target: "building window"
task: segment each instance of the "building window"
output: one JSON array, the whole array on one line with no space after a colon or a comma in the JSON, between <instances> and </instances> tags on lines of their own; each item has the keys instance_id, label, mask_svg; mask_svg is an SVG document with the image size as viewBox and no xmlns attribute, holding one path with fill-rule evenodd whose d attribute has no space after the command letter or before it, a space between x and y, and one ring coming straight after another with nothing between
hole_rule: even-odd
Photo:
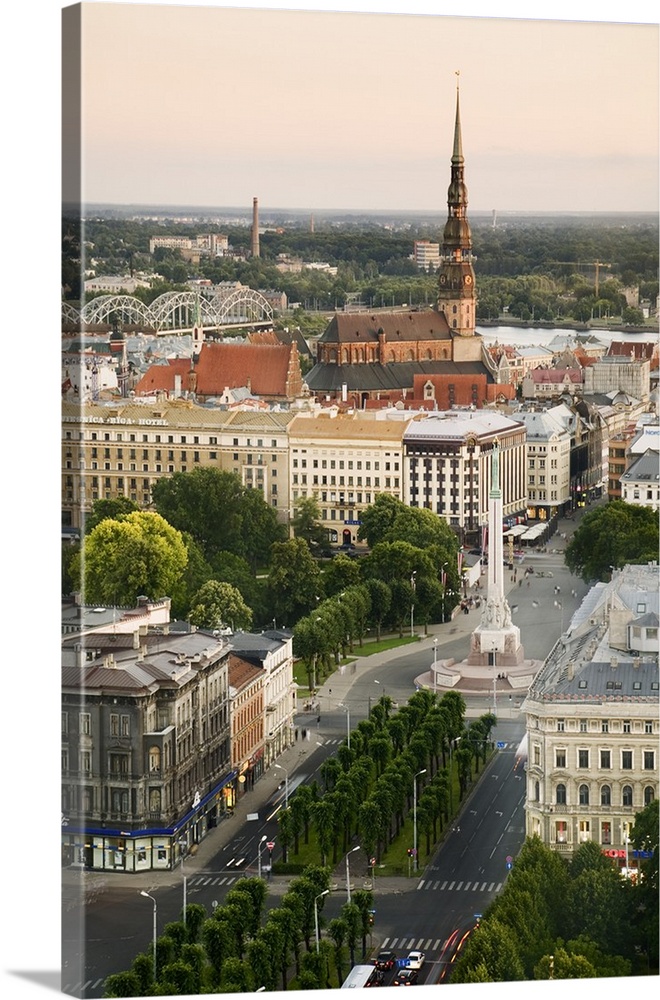
<instances>
[{"instance_id":1,"label":"building window","mask_svg":"<svg viewBox=\"0 0 660 1000\"><path fill-rule=\"evenodd\" d=\"M601 824L601 844L606 845L610 845L612 841L611 840L611 822L607 821L603 821Z\"/></svg>"},{"instance_id":2,"label":"building window","mask_svg":"<svg viewBox=\"0 0 660 1000\"><path fill-rule=\"evenodd\" d=\"M643 750L643 770L655 770L655 751L651 750Z\"/></svg>"},{"instance_id":3,"label":"building window","mask_svg":"<svg viewBox=\"0 0 660 1000\"><path fill-rule=\"evenodd\" d=\"M110 735L116 738L119 734L119 716L115 714L110 714Z\"/></svg>"},{"instance_id":4,"label":"building window","mask_svg":"<svg viewBox=\"0 0 660 1000\"><path fill-rule=\"evenodd\" d=\"M122 715L121 718L121 736L126 737L130 735L130 716Z\"/></svg>"},{"instance_id":5,"label":"building window","mask_svg":"<svg viewBox=\"0 0 660 1000\"><path fill-rule=\"evenodd\" d=\"M601 806L611 806L611 789L609 785L603 785L601 789Z\"/></svg>"},{"instance_id":6,"label":"building window","mask_svg":"<svg viewBox=\"0 0 660 1000\"><path fill-rule=\"evenodd\" d=\"M585 719L580 719L579 722L579 731L585 733L583 732L587 732L587 720Z\"/></svg>"},{"instance_id":7,"label":"building window","mask_svg":"<svg viewBox=\"0 0 660 1000\"><path fill-rule=\"evenodd\" d=\"M602 720L601 725L601 732L606 733L610 732L609 731L609 720Z\"/></svg>"},{"instance_id":8,"label":"building window","mask_svg":"<svg viewBox=\"0 0 660 1000\"><path fill-rule=\"evenodd\" d=\"M653 802L655 798L655 792L653 786L646 786L644 789L644 805L646 806Z\"/></svg>"},{"instance_id":9,"label":"building window","mask_svg":"<svg viewBox=\"0 0 660 1000\"><path fill-rule=\"evenodd\" d=\"M631 770L633 767L633 750L621 750L621 768L627 770Z\"/></svg>"},{"instance_id":10,"label":"building window","mask_svg":"<svg viewBox=\"0 0 660 1000\"><path fill-rule=\"evenodd\" d=\"M578 767L582 769L589 769L589 749L582 749L578 749Z\"/></svg>"},{"instance_id":11,"label":"building window","mask_svg":"<svg viewBox=\"0 0 660 1000\"><path fill-rule=\"evenodd\" d=\"M91 735L91 715L88 713L80 713L79 720L79 728L80 734L85 735Z\"/></svg>"},{"instance_id":12,"label":"building window","mask_svg":"<svg viewBox=\"0 0 660 1000\"><path fill-rule=\"evenodd\" d=\"M645 734L652 734L653 732L653 721L651 720L646 720L644 726L645 724Z\"/></svg>"},{"instance_id":13,"label":"building window","mask_svg":"<svg viewBox=\"0 0 660 1000\"><path fill-rule=\"evenodd\" d=\"M564 783L559 783L556 787L556 796L555 800L557 805L565 805L567 801L566 791L566 787Z\"/></svg>"},{"instance_id":14,"label":"building window","mask_svg":"<svg viewBox=\"0 0 660 1000\"><path fill-rule=\"evenodd\" d=\"M630 734L631 732L631 721L629 720L623 720L623 733L626 734Z\"/></svg>"},{"instance_id":15,"label":"building window","mask_svg":"<svg viewBox=\"0 0 660 1000\"><path fill-rule=\"evenodd\" d=\"M79 758L79 771L86 773L91 773L91 752L86 750L80 751Z\"/></svg>"},{"instance_id":16,"label":"building window","mask_svg":"<svg viewBox=\"0 0 660 1000\"><path fill-rule=\"evenodd\" d=\"M558 719L557 722L557 731L560 732L564 732L565 730L565 720L563 719Z\"/></svg>"},{"instance_id":17,"label":"building window","mask_svg":"<svg viewBox=\"0 0 660 1000\"><path fill-rule=\"evenodd\" d=\"M589 805L589 786L586 784L581 784L579 787L579 791L578 796L580 805Z\"/></svg>"},{"instance_id":18,"label":"building window","mask_svg":"<svg viewBox=\"0 0 660 1000\"><path fill-rule=\"evenodd\" d=\"M555 768L566 768L566 748L557 748L555 751Z\"/></svg>"},{"instance_id":19,"label":"building window","mask_svg":"<svg viewBox=\"0 0 660 1000\"><path fill-rule=\"evenodd\" d=\"M611 769L611 751L608 749L600 749L600 769Z\"/></svg>"},{"instance_id":20,"label":"building window","mask_svg":"<svg viewBox=\"0 0 660 1000\"><path fill-rule=\"evenodd\" d=\"M622 806L627 807L632 807L633 803L633 793L632 786L628 785L624 785L622 789Z\"/></svg>"},{"instance_id":21,"label":"building window","mask_svg":"<svg viewBox=\"0 0 660 1000\"><path fill-rule=\"evenodd\" d=\"M61 712L61 730L62 734L68 733L68 712Z\"/></svg>"},{"instance_id":22,"label":"building window","mask_svg":"<svg viewBox=\"0 0 660 1000\"><path fill-rule=\"evenodd\" d=\"M161 752L159 746L152 746L149 751L149 768L150 772L159 772L161 768Z\"/></svg>"},{"instance_id":23,"label":"building window","mask_svg":"<svg viewBox=\"0 0 660 1000\"><path fill-rule=\"evenodd\" d=\"M555 823L555 841L558 843L567 843L567 822L564 820L557 820Z\"/></svg>"}]
</instances>

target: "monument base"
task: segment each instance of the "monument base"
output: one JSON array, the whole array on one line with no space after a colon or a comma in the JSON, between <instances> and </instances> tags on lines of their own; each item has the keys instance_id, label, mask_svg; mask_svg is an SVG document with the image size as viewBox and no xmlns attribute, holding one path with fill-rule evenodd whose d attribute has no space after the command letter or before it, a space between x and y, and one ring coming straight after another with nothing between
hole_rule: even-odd
<instances>
[{"instance_id":1,"label":"monument base","mask_svg":"<svg viewBox=\"0 0 660 1000\"><path fill-rule=\"evenodd\" d=\"M512 667L520 665L525 659L524 648L520 642L520 631L518 627L513 625L504 626L496 629L484 627L480 625L471 633L470 652L466 661L470 666L487 666L504 667Z\"/></svg>"}]
</instances>

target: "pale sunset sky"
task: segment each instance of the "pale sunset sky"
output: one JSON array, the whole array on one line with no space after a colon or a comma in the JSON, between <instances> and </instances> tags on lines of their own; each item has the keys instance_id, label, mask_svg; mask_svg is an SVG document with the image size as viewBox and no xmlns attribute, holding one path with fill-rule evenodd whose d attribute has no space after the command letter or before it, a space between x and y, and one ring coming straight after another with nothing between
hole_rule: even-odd
<instances>
[{"instance_id":1,"label":"pale sunset sky","mask_svg":"<svg viewBox=\"0 0 660 1000\"><path fill-rule=\"evenodd\" d=\"M443 211L446 201L458 69L467 183L472 211L649 211L658 207L658 27L653 25L443 15L247 9L225 6L83 3L83 194L87 202L250 207L254 195L264 208ZM435 4L436 9L469 11L469 4ZM487 8L495 15L507 7L496 3Z\"/></svg>"},{"instance_id":2,"label":"pale sunset sky","mask_svg":"<svg viewBox=\"0 0 660 1000\"><path fill-rule=\"evenodd\" d=\"M176 203L249 208L255 195L263 208L445 211L453 129L456 70L460 70L462 124L470 211L657 211L658 207L658 4L652 0L553 0L366 0L206 3L84 4L84 197L105 203ZM11 709L6 745L13 762L3 773L6 811L2 829L3 886L9 920L4 932L3 994L13 1000L39 1000L59 991L60 945L59 603L60 469L60 192L60 100L62 0L15 0L3 10L3 158L7 343L24 348L5 385L5 412L20 434L7 433L8 460L18 457L3 494L8 601L7 702ZM561 983L562 999L595 1000L603 995L603 984L596 980ZM529 983L488 985L487 1000L524 1000ZM535 997L556 1000L555 984L534 983ZM461 996L483 1000L483 986L461 986Z\"/></svg>"}]
</instances>

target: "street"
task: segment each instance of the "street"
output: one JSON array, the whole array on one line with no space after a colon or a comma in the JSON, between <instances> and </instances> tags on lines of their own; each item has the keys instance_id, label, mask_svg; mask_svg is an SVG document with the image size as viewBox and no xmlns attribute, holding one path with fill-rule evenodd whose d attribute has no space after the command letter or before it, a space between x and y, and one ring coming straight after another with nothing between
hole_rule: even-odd
<instances>
[{"instance_id":1,"label":"street","mask_svg":"<svg viewBox=\"0 0 660 1000\"><path fill-rule=\"evenodd\" d=\"M316 713L300 712L295 725L309 730L309 738L293 743L280 758L280 768L267 771L239 808L200 844L198 852L175 871L129 875L85 873L84 918L76 904L76 886L64 887L64 965L61 990L66 993L101 998L106 975L128 969L135 955L150 947L152 905L139 895L144 889L156 898L158 930L180 917L185 881L187 902L202 903L210 913L243 874L267 876L271 854L264 845L274 841L273 861L281 854L277 839L277 811L284 803L286 787L314 780L325 758L334 754L345 737L350 714L351 728L368 715L369 709L384 693L402 705L414 690L416 677L429 669L434 653L433 639L438 638L437 656L463 658L480 613L475 610L429 630L416 644L358 661L355 669L333 674L321 687L321 721L317 726ZM495 740L503 744L468 797L461 814L439 849L422 865L416 877L375 879L376 918L370 943L373 948L392 948L400 958L412 948L421 948L427 956L419 982L439 982L464 935L502 887L507 875L507 857L514 859L524 839L524 776L514 770L515 752L525 729L519 710L523 694L504 690L497 691ZM508 578L508 600L528 658L544 660L588 588L563 566L563 551L542 553L530 552L517 570L523 585ZM467 721L493 709L493 692L464 693ZM326 898L321 920L326 921L338 914L347 896L340 889ZM275 875L269 882L268 907L277 905L291 879ZM85 940L85 969L80 968L79 940L82 932ZM527 566L533 566L529 588L523 574ZM425 861L425 845L420 843L420 859ZM67 890L72 896L67 909Z\"/></svg>"}]
</instances>

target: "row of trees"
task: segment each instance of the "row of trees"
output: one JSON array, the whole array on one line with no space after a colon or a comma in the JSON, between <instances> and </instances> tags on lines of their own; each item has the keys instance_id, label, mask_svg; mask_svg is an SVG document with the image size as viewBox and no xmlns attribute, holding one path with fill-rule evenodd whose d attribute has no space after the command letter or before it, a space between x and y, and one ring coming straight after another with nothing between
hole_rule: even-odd
<instances>
[{"instance_id":1,"label":"row of trees","mask_svg":"<svg viewBox=\"0 0 660 1000\"><path fill-rule=\"evenodd\" d=\"M566 548L565 561L570 571L588 582L608 579L613 571L631 563L643 564L657 559L660 545L660 535L657 513L651 508L616 500L585 513Z\"/></svg>"},{"instance_id":2,"label":"row of trees","mask_svg":"<svg viewBox=\"0 0 660 1000\"><path fill-rule=\"evenodd\" d=\"M328 923L328 940L319 941L318 952L314 944L316 915L322 911L324 899L330 886L330 869L310 865L290 885L279 906L270 910L264 922L267 883L261 878L246 878L237 882L225 898L224 904L215 908L210 917L200 904L188 904L179 921L168 924L156 942L155 954L141 953L134 960L129 970L106 977L104 996L110 998L125 997L195 995L207 993L245 993L257 990L320 989L340 985L346 969L346 948L352 965L361 939L363 956L366 952L373 896L368 890L354 892L351 902L344 905L339 916Z\"/></svg>"},{"instance_id":3,"label":"row of trees","mask_svg":"<svg viewBox=\"0 0 660 1000\"><path fill-rule=\"evenodd\" d=\"M287 864L291 848L294 857L299 853L301 836L309 852L317 851L317 863L335 865L341 855L346 853L355 838L369 857L379 863L399 836L410 836L402 831L413 806L415 775L419 776L418 827L426 843L427 857L459 803L454 800L454 774L458 775L460 802L471 783L474 770L486 761L495 717L489 712L465 729L465 703L459 692L448 692L440 698L426 690L419 690L395 713L390 697L384 696L371 708L369 718L361 721L339 748L336 755L326 760L321 768L323 791L315 785L301 785L291 796L288 806L279 813L279 839L283 849L283 865Z\"/></svg>"},{"instance_id":4,"label":"row of trees","mask_svg":"<svg viewBox=\"0 0 660 1000\"><path fill-rule=\"evenodd\" d=\"M632 846L652 855L641 863L641 875L635 880L622 876L593 840L582 845L568 863L536 838L526 840L500 895L494 900L470 938L451 975L454 983L587 978L658 974L658 800L654 801L636 816L631 836Z\"/></svg>"}]
</instances>

